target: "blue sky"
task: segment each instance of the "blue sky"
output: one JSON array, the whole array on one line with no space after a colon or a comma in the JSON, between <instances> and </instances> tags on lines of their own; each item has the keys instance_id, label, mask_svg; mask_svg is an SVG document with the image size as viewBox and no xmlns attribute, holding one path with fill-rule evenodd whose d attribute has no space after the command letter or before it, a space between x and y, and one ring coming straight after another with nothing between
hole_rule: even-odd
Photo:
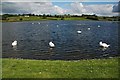
<instances>
[{"instance_id":1,"label":"blue sky","mask_svg":"<svg viewBox=\"0 0 120 80\"><path fill-rule=\"evenodd\" d=\"M86 0L82 1L84 0L75 1L71 0L71 3L70 0L66 2L64 2L64 0L60 2L59 0L57 1L52 0L52 2L50 1L45 1L47 2L43 1L37 2L39 1L33 2L34 1L28 2L22 2L20 1L24 1L22 0L19 1L21 2L16 2L13 0L13 2L10 1L12 0L3 0L6 2L2 2L2 13L6 13L19 14L25 13L40 14L71 14L75 15L88 14L96 14L102 16L114 16L119 14L114 12L118 11L117 10L118 6L118 0L95 0L97 1L93 0ZM100 1L102 2L99 2Z\"/></svg>"}]
</instances>

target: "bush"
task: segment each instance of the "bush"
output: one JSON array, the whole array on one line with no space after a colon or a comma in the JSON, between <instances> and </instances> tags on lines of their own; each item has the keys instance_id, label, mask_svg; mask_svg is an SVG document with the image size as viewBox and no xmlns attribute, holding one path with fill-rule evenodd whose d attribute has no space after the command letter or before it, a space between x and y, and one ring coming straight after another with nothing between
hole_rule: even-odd
<instances>
[{"instance_id":1,"label":"bush","mask_svg":"<svg viewBox=\"0 0 120 80\"><path fill-rule=\"evenodd\" d=\"M62 17L61 20L64 20L64 17Z\"/></svg>"},{"instance_id":2,"label":"bush","mask_svg":"<svg viewBox=\"0 0 120 80\"><path fill-rule=\"evenodd\" d=\"M18 20L22 21L24 19L21 18Z\"/></svg>"},{"instance_id":3,"label":"bush","mask_svg":"<svg viewBox=\"0 0 120 80\"><path fill-rule=\"evenodd\" d=\"M86 19L98 20L98 17L94 17L88 16Z\"/></svg>"}]
</instances>

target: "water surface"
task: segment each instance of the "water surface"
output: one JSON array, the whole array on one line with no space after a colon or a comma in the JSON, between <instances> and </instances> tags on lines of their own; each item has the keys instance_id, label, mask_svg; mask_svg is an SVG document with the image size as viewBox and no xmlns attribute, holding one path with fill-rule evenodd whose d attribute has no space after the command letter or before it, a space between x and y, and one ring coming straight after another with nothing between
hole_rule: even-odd
<instances>
[{"instance_id":1,"label":"water surface","mask_svg":"<svg viewBox=\"0 0 120 80\"><path fill-rule=\"evenodd\" d=\"M117 22L107 21L51 21L47 20L49 21L39 21L11 22L4 22L3 25L3 40L2 44L3 50L3 54L2 54L4 58L8 58L8 57L13 58L17 58L36 59L62 59L66 60L71 59L69 60L78 59L82 59L101 58L106 58L118 56L117 52L118 48L118 24ZM107 42L105 43L110 44L110 47L106 49L104 49L98 45L100 41ZM11 43L15 40L19 41L18 42L18 44L16 47L12 47ZM48 45L51 40L55 45L55 48L51 49L49 45ZM76 33L79 29L81 32L81 34ZM98 27L99 24L102 27ZM90 28L90 30L87 29Z\"/></svg>"}]
</instances>

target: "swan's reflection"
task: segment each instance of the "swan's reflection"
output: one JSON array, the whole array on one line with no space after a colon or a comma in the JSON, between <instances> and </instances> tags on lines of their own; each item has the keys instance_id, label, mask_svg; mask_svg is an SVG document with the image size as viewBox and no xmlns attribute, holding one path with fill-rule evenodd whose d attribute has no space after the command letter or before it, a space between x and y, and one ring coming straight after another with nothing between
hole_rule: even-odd
<instances>
[{"instance_id":1,"label":"swan's reflection","mask_svg":"<svg viewBox=\"0 0 120 80\"><path fill-rule=\"evenodd\" d=\"M17 46L13 46L13 50L17 51Z\"/></svg>"}]
</instances>

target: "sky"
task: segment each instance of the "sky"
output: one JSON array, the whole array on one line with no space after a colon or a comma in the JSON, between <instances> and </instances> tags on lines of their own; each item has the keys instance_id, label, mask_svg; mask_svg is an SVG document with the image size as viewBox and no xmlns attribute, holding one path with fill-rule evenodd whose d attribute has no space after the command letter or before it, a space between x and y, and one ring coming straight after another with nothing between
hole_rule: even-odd
<instances>
[{"instance_id":1,"label":"sky","mask_svg":"<svg viewBox=\"0 0 120 80\"><path fill-rule=\"evenodd\" d=\"M56 1L52 0L53 1L38 1L34 2L32 1L28 2L24 2L25 0L22 3L22 0L19 2L17 2L13 0L13 2L12 2L9 0L4 0L4 2L2 2L2 13L5 14L3 13L18 14L24 14L22 13L27 14L27 13L38 14L50 14L54 15L57 14L61 15L66 14L78 15L85 14L96 14L100 16L114 16L118 15L118 0L114 0L114 3L113 0L108 0L110 1L106 0L101 0L101 2L99 2L100 0L97 1L97 2L94 0L87 0L71 1L67 2L69 1L64 2L66 1L58 1L60 0Z\"/></svg>"}]
</instances>

